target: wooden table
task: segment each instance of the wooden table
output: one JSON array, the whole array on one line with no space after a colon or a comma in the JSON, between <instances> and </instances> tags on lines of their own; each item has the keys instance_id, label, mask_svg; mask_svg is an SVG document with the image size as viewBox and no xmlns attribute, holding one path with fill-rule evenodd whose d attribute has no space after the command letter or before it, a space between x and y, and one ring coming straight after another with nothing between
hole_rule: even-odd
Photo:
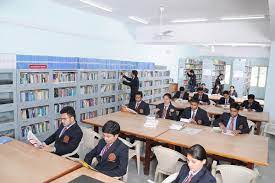
<instances>
[{"instance_id":1,"label":"wooden table","mask_svg":"<svg viewBox=\"0 0 275 183\"><path fill-rule=\"evenodd\" d=\"M106 183L123 183L123 182L108 176L103 174L99 172L93 171L83 167L81 168L76 170L59 178L52 182L53 183L65 183L69 182L82 175L85 175L93 178Z\"/></svg>"},{"instance_id":2,"label":"wooden table","mask_svg":"<svg viewBox=\"0 0 275 183\"><path fill-rule=\"evenodd\" d=\"M175 121L163 119L158 119L159 123L157 127L155 128L150 128L144 127L144 123L146 119L147 118L143 115L137 115L126 112L115 112L117 113L113 113L106 115L100 116L95 118L83 120L82 122L88 124L90 124L96 127L101 127L109 120L113 120L119 123L120 125L121 132L127 135L133 135L140 138L145 140L146 144L145 156L144 165L144 174L147 175L149 174L150 159L151 151L151 144L157 136L161 135L169 129L169 126Z\"/></svg>"},{"instance_id":3,"label":"wooden table","mask_svg":"<svg viewBox=\"0 0 275 183\"><path fill-rule=\"evenodd\" d=\"M257 128L256 130L256 134L260 134L260 129L262 121L263 122L269 122L269 112L264 112L244 111L242 110L238 113L241 115L247 117L247 119L252 121L256 124ZM219 115L223 114L225 108L212 105L199 105L199 107L203 109L210 115ZM173 101L172 100L172 105L174 105L177 110L182 110L188 107L190 107L190 104L188 103L177 103ZM161 103L161 101L157 101L149 104L153 105L157 105Z\"/></svg>"},{"instance_id":4,"label":"wooden table","mask_svg":"<svg viewBox=\"0 0 275 183\"><path fill-rule=\"evenodd\" d=\"M157 141L187 148L195 144L201 144L206 150L208 154L214 155L227 158L241 161L247 164L248 168L253 168L254 164L261 166L268 166L268 138L262 136L245 134L234 136L230 136L219 133L213 132L212 128L198 125L189 124L187 127L202 129L202 131L197 134L193 135L188 134L181 131L173 130L169 130L156 138Z\"/></svg>"},{"instance_id":5,"label":"wooden table","mask_svg":"<svg viewBox=\"0 0 275 183\"><path fill-rule=\"evenodd\" d=\"M5 144L0 144L0 160L1 164L0 173L0 182L18 183L40 182L49 182L81 167L80 164L61 157L54 154L37 149L30 145L16 140L10 142Z\"/></svg>"}]
</instances>

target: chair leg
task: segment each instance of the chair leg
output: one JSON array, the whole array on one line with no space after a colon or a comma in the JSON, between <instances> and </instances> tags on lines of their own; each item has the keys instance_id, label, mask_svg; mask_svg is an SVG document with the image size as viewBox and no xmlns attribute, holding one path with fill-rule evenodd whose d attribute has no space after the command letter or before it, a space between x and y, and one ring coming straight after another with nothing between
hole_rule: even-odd
<instances>
[{"instance_id":1,"label":"chair leg","mask_svg":"<svg viewBox=\"0 0 275 183\"><path fill-rule=\"evenodd\" d=\"M140 156L136 156L137 160L137 170L139 176L140 174Z\"/></svg>"},{"instance_id":2,"label":"chair leg","mask_svg":"<svg viewBox=\"0 0 275 183\"><path fill-rule=\"evenodd\" d=\"M156 169L155 173L154 182L157 183L158 182L158 178L159 174L158 170Z\"/></svg>"}]
</instances>

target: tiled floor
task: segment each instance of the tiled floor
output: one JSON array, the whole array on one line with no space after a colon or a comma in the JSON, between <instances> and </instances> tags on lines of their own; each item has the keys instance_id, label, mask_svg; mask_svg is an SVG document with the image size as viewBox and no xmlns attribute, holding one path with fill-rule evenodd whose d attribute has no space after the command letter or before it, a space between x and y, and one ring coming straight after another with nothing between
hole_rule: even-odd
<instances>
[{"instance_id":1,"label":"tiled floor","mask_svg":"<svg viewBox=\"0 0 275 183\"><path fill-rule=\"evenodd\" d=\"M259 170L261 175L262 176L258 177L257 183L271 183L275 182L275 137L273 136L271 136L269 142L269 164L271 164L267 167L258 167ZM151 164L150 171L150 175L148 176L144 176L143 171L143 167L141 167L141 171L140 175L137 174L136 165L136 164L133 159L129 164L128 183L146 183L148 179L149 179L153 180L155 168L156 168L156 160L153 160Z\"/></svg>"}]
</instances>

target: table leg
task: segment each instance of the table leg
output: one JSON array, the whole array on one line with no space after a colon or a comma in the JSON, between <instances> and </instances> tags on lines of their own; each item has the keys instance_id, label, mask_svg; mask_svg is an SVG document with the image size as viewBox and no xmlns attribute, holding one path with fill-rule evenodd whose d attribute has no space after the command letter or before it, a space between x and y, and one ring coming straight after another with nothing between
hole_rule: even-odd
<instances>
[{"instance_id":1,"label":"table leg","mask_svg":"<svg viewBox=\"0 0 275 183\"><path fill-rule=\"evenodd\" d=\"M148 139L146 139L146 143L145 156L145 161L143 162L144 164L144 175L149 175L150 166L151 156L151 145L152 141Z\"/></svg>"},{"instance_id":2,"label":"table leg","mask_svg":"<svg viewBox=\"0 0 275 183\"><path fill-rule=\"evenodd\" d=\"M254 164L252 163L247 163L247 168L252 169L254 169Z\"/></svg>"},{"instance_id":3,"label":"table leg","mask_svg":"<svg viewBox=\"0 0 275 183\"><path fill-rule=\"evenodd\" d=\"M94 126L94 131L98 133L99 131L99 130L98 126Z\"/></svg>"},{"instance_id":4,"label":"table leg","mask_svg":"<svg viewBox=\"0 0 275 183\"><path fill-rule=\"evenodd\" d=\"M261 126L261 122L259 121L254 123L256 123L256 135L260 135Z\"/></svg>"}]
</instances>

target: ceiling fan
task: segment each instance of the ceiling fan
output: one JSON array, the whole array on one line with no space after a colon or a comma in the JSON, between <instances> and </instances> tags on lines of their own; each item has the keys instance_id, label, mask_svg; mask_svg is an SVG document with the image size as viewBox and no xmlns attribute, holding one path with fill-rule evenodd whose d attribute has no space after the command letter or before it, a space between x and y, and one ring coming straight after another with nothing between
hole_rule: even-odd
<instances>
[{"instance_id":1,"label":"ceiling fan","mask_svg":"<svg viewBox=\"0 0 275 183\"><path fill-rule=\"evenodd\" d=\"M153 39L156 40L161 40L166 38L170 38L174 36L170 34L174 31L170 30L163 30L162 22L163 20L163 15L164 7L160 7L160 16L159 21L160 19L159 24L159 32L153 36Z\"/></svg>"}]
</instances>

